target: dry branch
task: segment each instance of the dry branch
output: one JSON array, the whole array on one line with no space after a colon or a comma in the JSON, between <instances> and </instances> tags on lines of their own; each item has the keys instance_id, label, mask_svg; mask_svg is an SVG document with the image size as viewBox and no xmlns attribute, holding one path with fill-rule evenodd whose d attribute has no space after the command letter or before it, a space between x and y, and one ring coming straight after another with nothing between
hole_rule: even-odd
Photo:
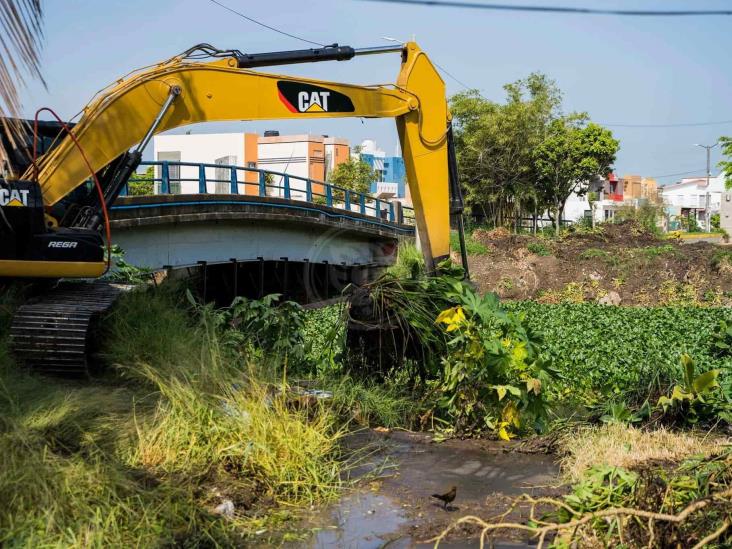
<instances>
[{"instance_id":1,"label":"dry branch","mask_svg":"<svg viewBox=\"0 0 732 549\"><path fill-rule=\"evenodd\" d=\"M538 538L537 549L542 549L548 535L571 531L571 538L575 539L580 528L597 519L608 519L613 518L617 520L618 533L623 543L622 520L632 517L647 519L650 540L648 547L652 547L655 540L654 523L663 522L678 524L683 522L691 515L717 501L732 498L732 487L709 497L695 501L676 514L661 513L626 507L617 507L583 514L579 513L561 501L551 498L534 498L526 495L522 499L531 505L531 522L536 522L536 526L514 522L505 522L491 523L473 515L466 516L459 519L435 537L426 541L433 542L435 549L453 529L462 524L472 524L481 528L480 547L484 549L487 536L499 530L513 530L529 532L533 538ZM536 507L540 504L546 504L565 509L577 518L561 524L534 520ZM720 538L730 527L730 518L727 518L719 528L702 539L695 545L694 549L703 547L707 544Z\"/></svg>"}]
</instances>

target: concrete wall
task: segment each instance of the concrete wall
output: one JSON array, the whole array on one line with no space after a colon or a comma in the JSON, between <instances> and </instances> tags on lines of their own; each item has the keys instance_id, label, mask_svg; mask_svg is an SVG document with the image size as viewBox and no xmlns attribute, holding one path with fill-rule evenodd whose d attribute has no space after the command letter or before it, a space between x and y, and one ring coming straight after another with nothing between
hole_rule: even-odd
<instances>
[{"instance_id":1,"label":"concrete wall","mask_svg":"<svg viewBox=\"0 0 732 549\"><path fill-rule=\"evenodd\" d=\"M721 194L720 213L720 227L725 230L730 234L732 234L732 192L726 191Z\"/></svg>"},{"instance_id":2,"label":"concrete wall","mask_svg":"<svg viewBox=\"0 0 732 549\"><path fill-rule=\"evenodd\" d=\"M232 258L240 260L254 260L259 257L269 260L279 260L282 256L294 261L306 259L315 262L345 263L349 265L370 263L378 260L381 255L381 243L371 243L366 239L339 231L325 230L293 224L232 221L222 221L214 223L200 223L168 224L115 229L113 241L126 251L125 260L134 265L155 268L159 268L165 265L177 266L194 265L199 261L215 262L225 262Z\"/></svg>"}]
</instances>

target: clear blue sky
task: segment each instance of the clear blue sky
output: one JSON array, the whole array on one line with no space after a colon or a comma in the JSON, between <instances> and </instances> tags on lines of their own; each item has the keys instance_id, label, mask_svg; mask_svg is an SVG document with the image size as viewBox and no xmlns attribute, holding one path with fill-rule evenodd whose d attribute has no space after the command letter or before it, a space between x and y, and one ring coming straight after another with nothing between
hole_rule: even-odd
<instances>
[{"instance_id":1,"label":"clear blue sky","mask_svg":"<svg viewBox=\"0 0 732 549\"><path fill-rule=\"evenodd\" d=\"M541 70L556 80L564 93L565 111L587 111L595 122L610 124L662 124L732 120L732 17L647 18L513 13L397 5L349 0L219 0L266 23L321 43L337 42L358 47L389 44L380 37L415 38L434 60L463 82L495 100L503 100L502 84ZM130 70L167 58L200 41L249 52L295 49L309 46L255 25L205 0L50 0L44 1L46 33L42 64L49 91L34 83L26 91L24 108L29 115L39 106L53 106L61 116L70 117L79 111L98 90ZM653 176L691 171L704 172L705 152L693 143L712 144L720 135L732 135L732 124L714 126L675 128L612 128L622 145L616 164L617 172ZM304 131L343 136L355 143L373 137L390 153L398 141L392 120L341 120L333 121L210 124L193 128L193 132L278 129L283 132ZM282 72L347 82L366 83L392 82L398 70L398 58L392 54L345 61L290 67ZM729 0L504 0L508 3L635 9L730 8ZM449 93L460 91L462 86L445 75ZM677 177L664 177L662 183L672 182Z\"/></svg>"}]
</instances>

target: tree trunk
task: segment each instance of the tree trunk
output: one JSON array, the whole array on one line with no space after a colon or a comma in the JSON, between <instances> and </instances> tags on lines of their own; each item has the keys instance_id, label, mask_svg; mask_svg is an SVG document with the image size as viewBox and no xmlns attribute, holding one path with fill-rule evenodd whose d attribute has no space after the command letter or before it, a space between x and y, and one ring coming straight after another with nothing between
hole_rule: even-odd
<instances>
[{"instance_id":1,"label":"tree trunk","mask_svg":"<svg viewBox=\"0 0 732 549\"><path fill-rule=\"evenodd\" d=\"M561 206L557 203L555 214L555 229L556 229L555 233L558 238L560 236L561 222L561 218L562 210Z\"/></svg>"},{"instance_id":2,"label":"tree trunk","mask_svg":"<svg viewBox=\"0 0 732 549\"><path fill-rule=\"evenodd\" d=\"M594 230L596 226L595 215L595 202L591 202L591 226L593 230Z\"/></svg>"}]
</instances>

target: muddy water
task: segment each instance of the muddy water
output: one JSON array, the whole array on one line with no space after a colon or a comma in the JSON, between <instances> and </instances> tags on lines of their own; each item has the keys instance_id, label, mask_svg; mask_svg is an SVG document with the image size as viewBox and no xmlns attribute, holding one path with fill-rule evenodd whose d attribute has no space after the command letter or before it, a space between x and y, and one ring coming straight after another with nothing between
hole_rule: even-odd
<instances>
[{"instance_id":1,"label":"muddy water","mask_svg":"<svg viewBox=\"0 0 732 549\"><path fill-rule=\"evenodd\" d=\"M377 448L359 468L356 475L370 474L359 488L346 495L335 505L311 517L304 526L315 531L311 539L296 545L315 549L336 547L361 549L423 547L433 546L426 542L460 517L470 515L489 518L504 512L513 496L524 493L553 495L557 493L558 469L551 456L523 454L505 451L506 445L476 441L451 441L436 445L425 435L397 432L385 434L368 431L354 436L348 441L351 447ZM464 526L440 545L446 548L478 547L477 530ZM495 547L530 547L528 538L507 534L496 540ZM457 498L447 509L429 495L448 491L452 485L457 487ZM525 518L520 510L510 517L513 521ZM376 476L377 480L367 480Z\"/></svg>"}]
</instances>

